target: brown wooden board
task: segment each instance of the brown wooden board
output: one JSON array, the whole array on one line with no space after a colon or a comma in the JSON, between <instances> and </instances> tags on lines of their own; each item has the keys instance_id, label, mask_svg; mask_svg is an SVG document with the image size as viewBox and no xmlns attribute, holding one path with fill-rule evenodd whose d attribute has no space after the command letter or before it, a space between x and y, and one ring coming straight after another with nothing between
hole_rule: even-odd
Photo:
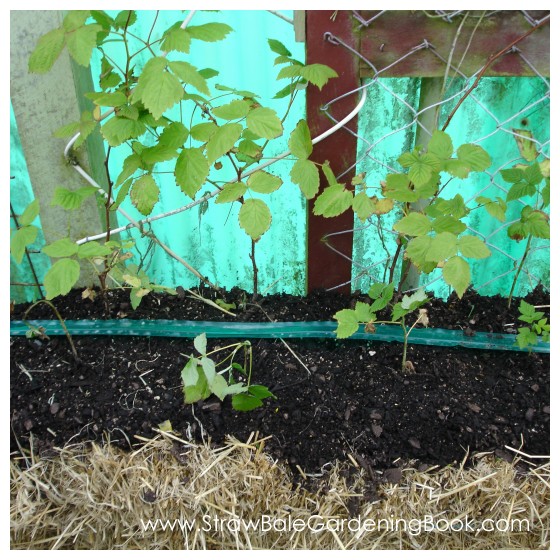
<instances>
[{"instance_id":1,"label":"brown wooden board","mask_svg":"<svg viewBox=\"0 0 560 560\"><path fill-rule=\"evenodd\" d=\"M424 11L397 11L389 10L382 13L366 26L362 26L358 20L353 16L360 39L360 53L375 66L381 77L436 77L444 75L448 58L456 39L452 62L457 65L468 47L467 53L460 66L460 71L467 76L471 76L481 69L492 55L499 52L533 27L520 10L500 11L480 19L481 11L470 11L458 35L458 30L463 18L463 14L456 15L450 22L438 17L428 17ZM516 46L542 76L550 76L550 25L548 22L520 42ZM501 55L485 72L485 76L532 76L536 73L517 53ZM444 60L439 59L430 48L419 50L386 70L383 70L411 51L415 47L427 40ZM372 68L362 61L360 65L360 77L370 77L374 75ZM370 11L358 11L359 16L366 21L376 16L380 12ZM544 11L527 11L536 22L545 17L549 13Z\"/></svg>"},{"instance_id":2,"label":"brown wooden board","mask_svg":"<svg viewBox=\"0 0 560 560\"><path fill-rule=\"evenodd\" d=\"M330 32L351 46L356 47L356 36L352 30L354 24L349 11L306 11L307 64L318 63L326 64L335 70L339 77L331 80L320 90L311 84L307 90L307 118L312 137L315 137L335 124L320 110L326 102L359 87L358 58L344 47L333 44L325 39L325 33ZM354 229L353 211L348 211L334 218L325 218L313 214L314 201L308 201L308 226L307 285L308 291L319 288L330 288L351 280L351 262L328 247L323 240L327 234ZM356 162L357 138L342 128L315 146L310 159L321 164L328 160L333 171L337 176ZM337 120L341 120L355 108L358 102L359 94L352 94L333 104L328 110ZM353 237L352 232L329 238L328 242L341 253L352 258ZM345 126L352 130L357 131L357 116ZM328 185L321 173L320 193ZM352 174L340 179L349 186ZM349 293L350 289L349 283L338 291Z\"/></svg>"}]
</instances>

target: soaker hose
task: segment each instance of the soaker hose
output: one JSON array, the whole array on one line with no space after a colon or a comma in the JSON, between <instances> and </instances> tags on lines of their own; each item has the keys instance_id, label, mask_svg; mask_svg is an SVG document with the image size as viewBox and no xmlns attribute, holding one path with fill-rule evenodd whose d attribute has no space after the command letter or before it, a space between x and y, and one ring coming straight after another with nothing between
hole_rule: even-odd
<instances>
[{"instance_id":1,"label":"soaker hose","mask_svg":"<svg viewBox=\"0 0 560 560\"><path fill-rule=\"evenodd\" d=\"M319 338L336 339L335 330L338 324L334 322L298 322L244 323L208 322L173 320L69 320L64 323L72 336L142 336L184 338L193 338L202 333L206 333L207 338L233 338L240 339ZM409 336L408 343L432 346L459 347L487 350L526 351L550 353L550 345L539 340L537 345L521 350L514 345L516 335L509 334L478 332L467 335L463 331L426 328L415 328ZM58 320L30 320L28 321L11 321L10 326L10 336L26 336L30 330L41 328L47 336L60 336L66 334ZM378 325L374 334L365 332L363 325L349 340L367 340L379 342L403 342L403 332L401 326L391 325Z\"/></svg>"}]
</instances>

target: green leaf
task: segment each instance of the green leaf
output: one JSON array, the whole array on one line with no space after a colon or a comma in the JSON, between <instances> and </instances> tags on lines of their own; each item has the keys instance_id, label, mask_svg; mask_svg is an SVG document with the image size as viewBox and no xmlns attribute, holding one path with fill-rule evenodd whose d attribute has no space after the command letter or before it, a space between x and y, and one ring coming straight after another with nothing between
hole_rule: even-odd
<instances>
[{"instance_id":1,"label":"green leaf","mask_svg":"<svg viewBox=\"0 0 560 560\"><path fill-rule=\"evenodd\" d=\"M304 66L296 65L291 65L285 67L280 70L277 76L277 80L288 78L288 79L299 78L301 75L301 71Z\"/></svg>"},{"instance_id":2,"label":"green leaf","mask_svg":"<svg viewBox=\"0 0 560 560\"><path fill-rule=\"evenodd\" d=\"M97 24L92 24L77 28L71 32L66 34L66 45L71 56L80 66L88 67L89 65L93 50L97 44L97 34L103 30L101 26Z\"/></svg>"},{"instance_id":3,"label":"green leaf","mask_svg":"<svg viewBox=\"0 0 560 560\"><path fill-rule=\"evenodd\" d=\"M221 192L217 196L215 201L217 204L233 202L237 200L243 196L247 190L247 186L241 182L235 182L226 184Z\"/></svg>"},{"instance_id":4,"label":"green leaf","mask_svg":"<svg viewBox=\"0 0 560 560\"><path fill-rule=\"evenodd\" d=\"M429 183L433 179L433 174L438 172L441 166L441 163L437 157L428 153L420 155L417 162L412 165L408 173L408 178L413 182L416 187L420 187Z\"/></svg>"},{"instance_id":5,"label":"green leaf","mask_svg":"<svg viewBox=\"0 0 560 560\"><path fill-rule=\"evenodd\" d=\"M143 123L125 118L122 117L114 116L101 126L101 133L110 146L114 147L118 146L127 140L141 136L146 131L146 127Z\"/></svg>"},{"instance_id":6,"label":"green leaf","mask_svg":"<svg viewBox=\"0 0 560 560\"><path fill-rule=\"evenodd\" d=\"M294 165L290 173L290 177L292 182L298 185L306 199L310 200L316 196L319 190L320 182L319 171L315 164L308 160L300 159Z\"/></svg>"},{"instance_id":7,"label":"green leaf","mask_svg":"<svg viewBox=\"0 0 560 560\"><path fill-rule=\"evenodd\" d=\"M113 251L109 246L103 245L96 241L91 241L78 246L78 250L77 255L80 259L86 258L90 258L101 257L109 255L113 253Z\"/></svg>"},{"instance_id":8,"label":"green leaf","mask_svg":"<svg viewBox=\"0 0 560 560\"><path fill-rule=\"evenodd\" d=\"M67 238L63 238L43 247L42 252L51 257L56 258L65 257L69 257L74 255L78 253L79 246L74 242Z\"/></svg>"},{"instance_id":9,"label":"green leaf","mask_svg":"<svg viewBox=\"0 0 560 560\"><path fill-rule=\"evenodd\" d=\"M416 202L419 198L417 193L410 189L410 181L407 175L403 174L388 174L386 178L386 184L383 192L385 196L400 202Z\"/></svg>"},{"instance_id":10,"label":"green leaf","mask_svg":"<svg viewBox=\"0 0 560 560\"><path fill-rule=\"evenodd\" d=\"M363 323L367 323L376 320L376 316L371 310L369 305L363 302L357 302L355 308L355 315L358 322Z\"/></svg>"},{"instance_id":11,"label":"green leaf","mask_svg":"<svg viewBox=\"0 0 560 560\"><path fill-rule=\"evenodd\" d=\"M249 393L254 396L260 399L270 398L271 397L276 398L271 391L266 386L260 385L252 385L248 387Z\"/></svg>"},{"instance_id":12,"label":"green leaf","mask_svg":"<svg viewBox=\"0 0 560 560\"><path fill-rule=\"evenodd\" d=\"M400 233L411 236L417 236L427 234L431 229L431 223L428 217L418 212L411 212L409 215L404 217L395 224L392 228Z\"/></svg>"},{"instance_id":13,"label":"green leaf","mask_svg":"<svg viewBox=\"0 0 560 560\"><path fill-rule=\"evenodd\" d=\"M306 121L302 119L298 123L290 135L288 145L291 152L295 157L302 159L306 159L311 155L313 148L310 131Z\"/></svg>"},{"instance_id":14,"label":"green leaf","mask_svg":"<svg viewBox=\"0 0 560 560\"><path fill-rule=\"evenodd\" d=\"M64 48L65 42L65 34L63 29L58 28L50 31L40 38L36 46L29 59L28 68L30 73L45 73L50 70Z\"/></svg>"},{"instance_id":15,"label":"green leaf","mask_svg":"<svg viewBox=\"0 0 560 560\"><path fill-rule=\"evenodd\" d=\"M409 168L413 165L419 161L419 157L417 153L405 152L399 156L397 160L401 166L405 168Z\"/></svg>"},{"instance_id":16,"label":"green leaf","mask_svg":"<svg viewBox=\"0 0 560 560\"><path fill-rule=\"evenodd\" d=\"M526 181L535 185L538 185L544 178L542 174L541 169L539 162L535 162L535 163L529 166L523 171L524 177Z\"/></svg>"},{"instance_id":17,"label":"green leaf","mask_svg":"<svg viewBox=\"0 0 560 560\"><path fill-rule=\"evenodd\" d=\"M541 194L543 202L544 207L548 207L550 204L550 178L546 178L546 183L541 192Z\"/></svg>"},{"instance_id":18,"label":"green leaf","mask_svg":"<svg viewBox=\"0 0 560 560\"><path fill-rule=\"evenodd\" d=\"M448 260L443 267L443 277L446 283L452 287L456 292L459 298L463 298L462 297L470 283L471 275L468 263L461 257L455 256Z\"/></svg>"},{"instance_id":19,"label":"green leaf","mask_svg":"<svg viewBox=\"0 0 560 560\"><path fill-rule=\"evenodd\" d=\"M93 101L96 105L104 107L118 107L126 103L127 99L124 93L119 91L117 92L94 92L86 93L85 96Z\"/></svg>"},{"instance_id":20,"label":"green leaf","mask_svg":"<svg viewBox=\"0 0 560 560\"><path fill-rule=\"evenodd\" d=\"M270 48L274 53L284 56L291 57L292 53L288 50L284 44L278 40L274 39L268 39L268 43Z\"/></svg>"},{"instance_id":21,"label":"green leaf","mask_svg":"<svg viewBox=\"0 0 560 560\"><path fill-rule=\"evenodd\" d=\"M391 319L393 322L398 321L408 314L408 310L407 310L403 308L401 303L399 302L400 303L396 303L393 307Z\"/></svg>"},{"instance_id":22,"label":"green leaf","mask_svg":"<svg viewBox=\"0 0 560 560\"><path fill-rule=\"evenodd\" d=\"M160 136L158 145L169 147L175 149L182 147L188 138L189 132L187 128L180 122L172 122L169 126L164 129Z\"/></svg>"},{"instance_id":23,"label":"green leaf","mask_svg":"<svg viewBox=\"0 0 560 560\"><path fill-rule=\"evenodd\" d=\"M189 84L196 88L201 93L209 96L210 92L206 80L198 71L196 67L184 61L173 61L168 63L170 68L176 76L178 76L185 84Z\"/></svg>"},{"instance_id":24,"label":"green leaf","mask_svg":"<svg viewBox=\"0 0 560 560\"><path fill-rule=\"evenodd\" d=\"M509 226L507 230L507 233L510 238L516 241L519 241L526 238L529 235L525 227L525 223L520 221L516 221Z\"/></svg>"},{"instance_id":25,"label":"green leaf","mask_svg":"<svg viewBox=\"0 0 560 560\"><path fill-rule=\"evenodd\" d=\"M240 119L246 117L250 109L250 104L243 100L234 100L230 102L230 103L216 107L212 108L212 113L217 117L228 121L233 120Z\"/></svg>"},{"instance_id":26,"label":"green leaf","mask_svg":"<svg viewBox=\"0 0 560 560\"><path fill-rule=\"evenodd\" d=\"M198 70L199 74L206 80L210 79L219 75L218 71L212 68L204 68Z\"/></svg>"},{"instance_id":27,"label":"green leaf","mask_svg":"<svg viewBox=\"0 0 560 560\"><path fill-rule=\"evenodd\" d=\"M518 329L518 333L516 339L516 343L520 349L533 346L538 344L538 338L536 333L531 330L527 327L522 327Z\"/></svg>"},{"instance_id":28,"label":"green leaf","mask_svg":"<svg viewBox=\"0 0 560 560\"><path fill-rule=\"evenodd\" d=\"M132 177L123 182L119 189L117 196L115 200L111 206L111 210L114 211L120 206L128 194L133 181Z\"/></svg>"},{"instance_id":29,"label":"green leaf","mask_svg":"<svg viewBox=\"0 0 560 560\"><path fill-rule=\"evenodd\" d=\"M195 338L193 342L195 349L202 355L206 355L207 345L207 338L205 333L202 333L196 337Z\"/></svg>"},{"instance_id":30,"label":"green leaf","mask_svg":"<svg viewBox=\"0 0 560 560\"><path fill-rule=\"evenodd\" d=\"M322 170L325 177L329 186L336 185L338 184L338 182L335 175L332 170L328 161L325 161L322 165Z\"/></svg>"},{"instance_id":31,"label":"green leaf","mask_svg":"<svg viewBox=\"0 0 560 560\"><path fill-rule=\"evenodd\" d=\"M160 143L152 147L147 147L142 151L140 156L143 163L149 166L153 164L170 160L176 158L178 155L176 148L167 146Z\"/></svg>"},{"instance_id":32,"label":"green leaf","mask_svg":"<svg viewBox=\"0 0 560 560\"><path fill-rule=\"evenodd\" d=\"M191 36L187 30L177 27L167 31L164 36L160 47L162 51L167 52L177 51L188 54L190 50Z\"/></svg>"},{"instance_id":33,"label":"green leaf","mask_svg":"<svg viewBox=\"0 0 560 560\"><path fill-rule=\"evenodd\" d=\"M359 325L357 317L355 311L350 309L344 309L337 312L334 316L338 323L336 334L337 338L347 338L353 335L358 329Z\"/></svg>"},{"instance_id":34,"label":"green leaf","mask_svg":"<svg viewBox=\"0 0 560 560\"><path fill-rule=\"evenodd\" d=\"M535 141L532 134L530 130L516 129L512 129L520 154L525 160L530 162L535 160L537 158L538 154Z\"/></svg>"},{"instance_id":35,"label":"green leaf","mask_svg":"<svg viewBox=\"0 0 560 560\"><path fill-rule=\"evenodd\" d=\"M252 191L263 194L269 194L279 189L282 184L282 180L278 177L264 171L258 171L249 176L247 183L248 186Z\"/></svg>"},{"instance_id":36,"label":"green leaf","mask_svg":"<svg viewBox=\"0 0 560 560\"><path fill-rule=\"evenodd\" d=\"M273 139L282 135L283 131L282 123L281 122L275 111L269 108L261 107L250 110L246 118L247 127L255 134L262 138L269 139Z\"/></svg>"},{"instance_id":37,"label":"green leaf","mask_svg":"<svg viewBox=\"0 0 560 560\"><path fill-rule=\"evenodd\" d=\"M533 184L523 181L512 185L509 190L506 198L507 202L521 198L525 196L533 196L536 194L537 190Z\"/></svg>"},{"instance_id":38,"label":"green leaf","mask_svg":"<svg viewBox=\"0 0 560 560\"><path fill-rule=\"evenodd\" d=\"M237 123L228 123L218 128L207 143L206 149L207 157L210 163L212 163L231 150L240 137L243 130L242 125Z\"/></svg>"},{"instance_id":39,"label":"green leaf","mask_svg":"<svg viewBox=\"0 0 560 560\"><path fill-rule=\"evenodd\" d=\"M528 234L538 238L550 239L550 226L546 217L544 213L537 211L533 211L528 217L525 221L525 230Z\"/></svg>"},{"instance_id":40,"label":"green leaf","mask_svg":"<svg viewBox=\"0 0 560 560\"><path fill-rule=\"evenodd\" d=\"M470 166L464 162L460 160L456 159L450 159L443 162L442 169L443 170L455 177L461 178L462 179L467 178L471 170Z\"/></svg>"},{"instance_id":41,"label":"green leaf","mask_svg":"<svg viewBox=\"0 0 560 560\"><path fill-rule=\"evenodd\" d=\"M417 237L410 241L408 243L406 247L406 257L410 259L414 264L420 267L424 265L427 262L434 262L427 258L427 255L431 247L432 238L426 235L422 235Z\"/></svg>"},{"instance_id":42,"label":"green leaf","mask_svg":"<svg viewBox=\"0 0 560 560\"><path fill-rule=\"evenodd\" d=\"M44 285L46 289L46 299L51 300L60 295L66 295L74 286L79 279L80 269L79 263L73 259L63 258L54 263L44 276Z\"/></svg>"},{"instance_id":43,"label":"green leaf","mask_svg":"<svg viewBox=\"0 0 560 560\"><path fill-rule=\"evenodd\" d=\"M121 171L115 182L115 186L117 186L124 182L130 176L140 167L142 162L139 154L133 153L124 160Z\"/></svg>"},{"instance_id":44,"label":"green leaf","mask_svg":"<svg viewBox=\"0 0 560 560\"><path fill-rule=\"evenodd\" d=\"M97 192L97 188L88 186L86 187L82 187L74 191L61 187L56 187L54 195L50 206L60 206L66 210L75 210L80 208L85 199Z\"/></svg>"},{"instance_id":45,"label":"green leaf","mask_svg":"<svg viewBox=\"0 0 560 560\"><path fill-rule=\"evenodd\" d=\"M374 300L370 307L371 312L379 311L385 308L389 303L393 297L394 293L394 286L392 282L388 284L379 283L372 285L368 293L369 297Z\"/></svg>"},{"instance_id":46,"label":"green leaf","mask_svg":"<svg viewBox=\"0 0 560 560\"><path fill-rule=\"evenodd\" d=\"M466 227L464 223L457 219L452 216L445 215L441 215L434 219L432 223L432 228L436 233L449 232L458 235L465 231Z\"/></svg>"},{"instance_id":47,"label":"green leaf","mask_svg":"<svg viewBox=\"0 0 560 560\"><path fill-rule=\"evenodd\" d=\"M193 139L202 142L208 142L218 129L218 126L212 122L202 123L196 125L191 128L190 133Z\"/></svg>"},{"instance_id":48,"label":"green leaf","mask_svg":"<svg viewBox=\"0 0 560 560\"><path fill-rule=\"evenodd\" d=\"M152 175L144 175L135 181L130 191L130 195L131 201L138 211L144 215L150 214L159 198L160 190Z\"/></svg>"},{"instance_id":49,"label":"green leaf","mask_svg":"<svg viewBox=\"0 0 560 560\"><path fill-rule=\"evenodd\" d=\"M175 179L177 184L186 195L194 199L194 197L200 188L206 181L210 168L209 163L203 153L202 148L188 148L181 151L176 164L175 171Z\"/></svg>"},{"instance_id":50,"label":"green leaf","mask_svg":"<svg viewBox=\"0 0 560 560\"><path fill-rule=\"evenodd\" d=\"M482 259L491 256L491 252L483 240L478 237L470 235L465 235L459 238L458 245L460 251L463 256L469 258Z\"/></svg>"},{"instance_id":51,"label":"green leaf","mask_svg":"<svg viewBox=\"0 0 560 560\"><path fill-rule=\"evenodd\" d=\"M338 73L328 66L321 64L312 64L301 67L300 71L300 75L311 83L318 87L321 90L323 86L327 83L329 79L338 77Z\"/></svg>"},{"instance_id":52,"label":"green leaf","mask_svg":"<svg viewBox=\"0 0 560 560\"><path fill-rule=\"evenodd\" d=\"M356 214L359 219L363 222L368 218L374 214L375 208L375 204L371 197L368 196L364 190L355 196L352 203L352 209Z\"/></svg>"},{"instance_id":53,"label":"green leaf","mask_svg":"<svg viewBox=\"0 0 560 560\"><path fill-rule=\"evenodd\" d=\"M145 66L138 80L138 84L133 94L133 101L139 98L155 119L159 119L165 111L169 109L179 102L183 96L183 88L178 78L166 70L167 62L165 58L160 56L149 59Z\"/></svg>"},{"instance_id":54,"label":"green leaf","mask_svg":"<svg viewBox=\"0 0 560 560\"><path fill-rule=\"evenodd\" d=\"M228 24L214 22L200 25L198 26L190 26L186 29L192 38L207 42L214 42L223 40L233 30Z\"/></svg>"},{"instance_id":55,"label":"green leaf","mask_svg":"<svg viewBox=\"0 0 560 560\"><path fill-rule=\"evenodd\" d=\"M222 375L216 375L210 383L209 381L209 388L215 396L217 396L222 402L229 393L228 392L229 387L227 382Z\"/></svg>"},{"instance_id":56,"label":"green leaf","mask_svg":"<svg viewBox=\"0 0 560 560\"><path fill-rule=\"evenodd\" d=\"M458 243L457 236L449 232L443 232L436 235L432 238L428 251L426 253L426 260L430 262L438 262L447 260L447 259L456 255Z\"/></svg>"},{"instance_id":57,"label":"green leaf","mask_svg":"<svg viewBox=\"0 0 560 560\"><path fill-rule=\"evenodd\" d=\"M114 24L114 20L106 12L98 10L91 10L91 16L105 31L109 31Z\"/></svg>"},{"instance_id":58,"label":"green leaf","mask_svg":"<svg viewBox=\"0 0 560 560\"><path fill-rule=\"evenodd\" d=\"M425 292L424 288L420 288L414 292L411 296L405 295L402 300L401 307L405 310L410 312L416 309L420 306L424 304L428 299Z\"/></svg>"},{"instance_id":59,"label":"green leaf","mask_svg":"<svg viewBox=\"0 0 560 560\"><path fill-rule=\"evenodd\" d=\"M263 403L262 400L252 395L242 393L232 396L232 409L240 411L245 412L253 410L260 407Z\"/></svg>"},{"instance_id":60,"label":"green leaf","mask_svg":"<svg viewBox=\"0 0 560 560\"><path fill-rule=\"evenodd\" d=\"M19 226L24 227L30 225L36 218L39 214L40 208L38 200L33 200L25 209L19 217Z\"/></svg>"},{"instance_id":61,"label":"green leaf","mask_svg":"<svg viewBox=\"0 0 560 560\"><path fill-rule=\"evenodd\" d=\"M270 228L272 217L269 208L262 200L256 199L245 200L239 212L238 220L240 225L251 238L256 241Z\"/></svg>"},{"instance_id":62,"label":"green leaf","mask_svg":"<svg viewBox=\"0 0 560 560\"><path fill-rule=\"evenodd\" d=\"M331 217L338 216L351 207L353 199L352 192L346 189L344 185L336 184L328 187L318 196L314 204L313 213L316 215L321 215L325 217Z\"/></svg>"},{"instance_id":63,"label":"green leaf","mask_svg":"<svg viewBox=\"0 0 560 560\"><path fill-rule=\"evenodd\" d=\"M437 130L433 132L433 134L428 144L428 151L432 153L442 160L446 160L452 157L453 151L453 146L451 138L447 133Z\"/></svg>"},{"instance_id":64,"label":"green leaf","mask_svg":"<svg viewBox=\"0 0 560 560\"><path fill-rule=\"evenodd\" d=\"M511 183L515 183L522 182L525 176L522 169L514 167L515 168L505 169L500 171L501 175L505 182Z\"/></svg>"},{"instance_id":65,"label":"green leaf","mask_svg":"<svg viewBox=\"0 0 560 560\"><path fill-rule=\"evenodd\" d=\"M491 165L491 159L488 153L480 146L473 144L464 144L459 147L457 151L457 155L460 160L469 166L472 171L482 172Z\"/></svg>"},{"instance_id":66,"label":"green leaf","mask_svg":"<svg viewBox=\"0 0 560 560\"><path fill-rule=\"evenodd\" d=\"M16 263L20 264L25 253L25 248L33 243L37 237L39 229L35 226L31 225L27 225L16 230L12 236L10 242L10 247L11 253Z\"/></svg>"},{"instance_id":67,"label":"green leaf","mask_svg":"<svg viewBox=\"0 0 560 560\"><path fill-rule=\"evenodd\" d=\"M507 204L505 200L499 197L494 201L487 197L481 196L476 198L476 202L481 205L483 205L488 214L498 219L499 221L504 222L506 217Z\"/></svg>"},{"instance_id":68,"label":"green leaf","mask_svg":"<svg viewBox=\"0 0 560 560\"><path fill-rule=\"evenodd\" d=\"M533 322L534 321L530 318L535 315L536 310L535 307L524 300L521 300L518 309L522 316L530 317L528 321L525 319L520 319L526 322Z\"/></svg>"},{"instance_id":69,"label":"green leaf","mask_svg":"<svg viewBox=\"0 0 560 560\"><path fill-rule=\"evenodd\" d=\"M114 21L116 27L122 29L127 28L133 25L137 20L137 15L135 11L131 10L124 10L119 12L115 18Z\"/></svg>"},{"instance_id":70,"label":"green leaf","mask_svg":"<svg viewBox=\"0 0 560 560\"><path fill-rule=\"evenodd\" d=\"M78 28L83 26L90 15L90 12L86 10L70 10L65 16L63 20L63 27L65 31L70 32Z\"/></svg>"}]
</instances>

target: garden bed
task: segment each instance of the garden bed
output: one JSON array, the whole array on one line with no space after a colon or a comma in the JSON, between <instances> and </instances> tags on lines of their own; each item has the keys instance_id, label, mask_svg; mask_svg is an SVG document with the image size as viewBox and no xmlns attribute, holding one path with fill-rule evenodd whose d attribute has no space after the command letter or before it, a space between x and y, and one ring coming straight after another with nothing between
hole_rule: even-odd
<instances>
[{"instance_id":1,"label":"garden bed","mask_svg":"<svg viewBox=\"0 0 560 560\"><path fill-rule=\"evenodd\" d=\"M81 363L75 366L64 336L44 340L15 337L11 339L11 402L12 450L28 446L31 432L38 452L80 441L101 440L104 434L124 449L135 443L135 436L151 437L158 425L168 420L177 433L221 443L227 434L246 441L253 431L269 437L267 452L290 465L294 473L318 471L338 459L351 459L370 471L385 470L413 461L418 467L462 461L467 452L492 451L505 458L511 455L507 448L521 448L530 455L549 455L549 356L545 354L472 350L411 345L408 356L415 370L403 375L400 370L401 345L393 343L327 340L288 340L289 348L280 340L253 339L254 382L268 386L278 399L268 399L262 408L246 413L233 411L229 399L222 403L214 398L193 406L184 404L180 373L187 360L182 354L193 354L192 340L159 338L74 336ZM265 297L255 306L243 291L229 292L225 301L237 304L236 317L230 317L181 293L179 297L149 294L136 311L131 310L123 291L110 293L112 318L259 321L330 320L336 311L352 305L352 298L322 291L303 299L290 296ZM515 332L518 325L516 301L508 310L503 297L483 298L468 292L461 301L452 296L446 304L434 300L428 304L431 327L462 329L466 337L476 332ZM80 290L54 302L65 319L103 318L101 301L82 300ZM547 304L548 295L539 290L524 299L534 304ZM53 318L48 307L37 306L29 317ZM20 319L27 306L19 305L12 314L12 319ZM232 342L211 339L210 349Z\"/></svg>"}]
</instances>

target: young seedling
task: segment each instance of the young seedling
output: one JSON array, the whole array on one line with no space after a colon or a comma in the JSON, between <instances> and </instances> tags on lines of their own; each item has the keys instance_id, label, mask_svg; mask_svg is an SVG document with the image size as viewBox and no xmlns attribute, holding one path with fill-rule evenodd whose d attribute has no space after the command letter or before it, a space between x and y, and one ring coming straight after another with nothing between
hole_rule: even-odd
<instances>
[{"instance_id":1,"label":"young seedling","mask_svg":"<svg viewBox=\"0 0 560 560\"><path fill-rule=\"evenodd\" d=\"M392 282L388 284L380 283L372 285L367 295L374 301L370 304L363 302L357 302L354 309L345 309L336 313L334 317L338 322L336 333L338 338L348 338L358 330L360 324L365 325L366 332L375 333L377 324L393 324L400 325L403 331L402 371L406 372L413 368L407 360L408 339L413 329L419 324L427 327L429 322L427 310L421 307L429 300L423 288L419 289L411 296L404 295L401 302L392 304L392 313L390 321L380 320L377 316L377 312L381 311L389 305L394 294L394 286ZM418 316L410 327L406 324L406 317L416 310L419 310Z\"/></svg>"},{"instance_id":2,"label":"young seedling","mask_svg":"<svg viewBox=\"0 0 560 560\"><path fill-rule=\"evenodd\" d=\"M194 345L200 356L190 355L187 363L181 373L185 403L190 404L207 399L213 394L223 401L227 395L232 395L232 406L235 410L248 411L262 406L264 399L269 397L276 398L264 385L251 385L252 367L252 347L249 341L240 342L218 348L207 352L207 336L203 333L194 339ZM233 349L224 359L217 363L208 356L227 349ZM238 371L247 377L247 383L237 382L234 377L234 371ZM235 355L240 351L244 353L244 366L234 361ZM225 364L224 368L220 370L218 368Z\"/></svg>"},{"instance_id":3,"label":"young seedling","mask_svg":"<svg viewBox=\"0 0 560 560\"><path fill-rule=\"evenodd\" d=\"M516 344L520 349L531 348L538 343L538 336L541 336L542 342L549 342L550 338L550 326L546 317L544 317L544 312L539 311L532 305L522 300L518 308L520 313L519 319L529 325L528 327L519 327L516 339Z\"/></svg>"}]
</instances>

